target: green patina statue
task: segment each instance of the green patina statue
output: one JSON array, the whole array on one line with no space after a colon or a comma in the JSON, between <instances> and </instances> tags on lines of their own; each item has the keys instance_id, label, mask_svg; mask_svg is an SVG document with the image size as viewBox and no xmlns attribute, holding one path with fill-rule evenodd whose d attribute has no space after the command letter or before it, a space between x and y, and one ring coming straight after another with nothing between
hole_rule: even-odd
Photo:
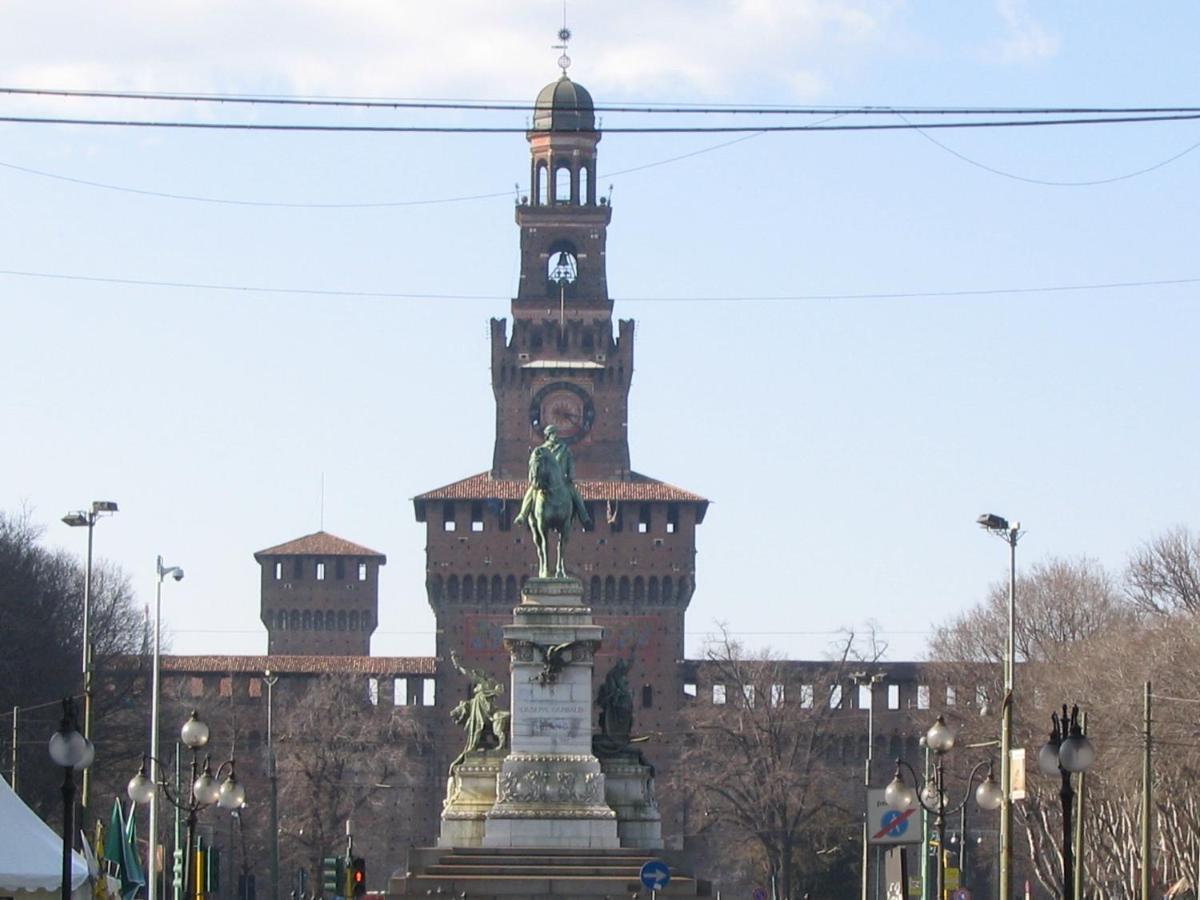
<instances>
[{"instance_id":1,"label":"green patina statue","mask_svg":"<svg viewBox=\"0 0 1200 900\"><path fill-rule=\"evenodd\" d=\"M572 521L578 520L585 528L592 523L574 482L574 462L569 446L559 438L556 427L548 424L544 432L547 440L532 451L529 463L529 484L515 521L517 525L528 523L537 550L540 578L552 578L548 558L547 539L550 531L557 531L559 536L557 562L552 576L565 579L565 550L569 540Z\"/></svg>"},{"instance_id":2,"label":"green patina statue","mask_svg":"<svg viewBox=\"0 0 1200 900\"><path fill-rule=\"evenodd\" d=\"M456 652L451 650L451 660L456 670L472 682L471 696L457 704L450 713L452 720L467 730L467 742L462 752L451 764L451 768L464 760L468 753L479 750L502 749L506 746L510 717L510 711L495 709L494 700L504 692L503 685L493 679L481 670L465 668L461 663Z\"/></svg>"}]
</instances>

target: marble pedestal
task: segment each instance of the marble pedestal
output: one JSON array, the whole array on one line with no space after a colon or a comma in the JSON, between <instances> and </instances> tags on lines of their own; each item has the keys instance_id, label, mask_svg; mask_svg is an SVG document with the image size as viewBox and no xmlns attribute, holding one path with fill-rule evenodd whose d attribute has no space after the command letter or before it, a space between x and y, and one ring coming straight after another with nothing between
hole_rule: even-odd
<instances>
[{"instance_id":1,"label":"marble pedestal","mask_svg":"<svg viewBox=\"0 0 1200 900\"><path fill-rule=\"evenodd\" d=\"M521 605L514 609L512 624L504 626L504 642L511 655L511 751L501 764L496 786L496 803L486 815L482 846L508 848L620 848L615 811L606 803L605 777L592 750L592 675L594 654L602 639L603 629L592 622L591 610L582 604L582 584L576 579L530 579L523 588Z\"/></svg>"},{"instance_id":2,"label":"marble pedestal","mask_svg":"<svg viewBox=\"0 0 1200 900\"><path fill-rule=\"evenodd\" d=\"M482 845L486 815L496 803L496 787L506 750L478 750L467 753L464 759L453 766L447 781L447 790L441 817L441 828L437 844L440 848L467 847L478 847Z\"/></svg>"},{"instance_id":3,"label":"marble pedestal","mask_svg":"<svg viewBox=\"0 0 1200 900\"><path fill-rule=\"evenodd\" d=\"M661 817L654 791L653 769L642 760L641 754L635 751L627 751L600 758L605 781L605 800L617 814L620 845L624 848L647 849L661 849L664 845L661 832Z\"/></svg>"}]
</instances>

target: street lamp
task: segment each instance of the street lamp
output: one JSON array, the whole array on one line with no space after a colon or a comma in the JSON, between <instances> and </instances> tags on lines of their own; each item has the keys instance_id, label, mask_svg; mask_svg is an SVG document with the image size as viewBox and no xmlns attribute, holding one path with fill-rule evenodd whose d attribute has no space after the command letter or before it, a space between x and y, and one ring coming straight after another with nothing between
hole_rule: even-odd
<instances>
[{"instance_id":1,"label":"street lamp","mask_svg":"<svg viewBox=\"0 0 1200 900\"><path fill-rule=\"evenodd\" d=\"M82 666L84 705L83 737L90 741L92 730L92 659L90 633L90 613L91 599L94 526L101 516L118 512L118 504L113 501L93 501L90 510L78 510L70 512L62 518L63 522L72 527L86 527L88 531L83 608L82 639ZM82 781L82 806L87 809L90 798L90 774L85 768Z\"/></svg>"},{"instance_id":2,"label":"street lamp","mask_svg":"<svg viewBox=\"0 0 1200 900\"><path fill-rule=\"evenodd\" d=\"M264 673L263 681L267 687L267 770L269 781L269 795L270 837L269 841L271 889L270 900L279 900L279 858L278 835L279 830L277 776L276 760L273 742L273 688L280 678L273 674L268 668Z\"/></svg>"},{"instance_id":3,"label":"street lamp","mask_svg":"<svg viewBox=\"0 0 1200 900\"><path fill-rule=\"evenodd\" d=\"M59 728L51 737L49 743L49 754L54 763L62 767L64 771L62 790L63 809L62 862L62 877L61 894L62 900L70 900L72 889L72 850L75 829L74 802L76 790L74 776L75 770L86 771L94 759L94 746L90 740L78 732L74 699L69 697L62 701L63 713Z\"/></svg>"},{"instance_id":4,"label":"street lamp","mask_svg":"<svg viewBox=\"0 0 1200 900\"><path fill-rule=\"evenodd\" d=\"M871 776L873 753L873 730L874 686L882 682L886 676L883 672L868 673L864 671L851 673L850 678L852 684L860 688L865 687L869 690L867 748L864 765L864 788L869 792L871 785ZM865 807L864 810L862 837L862 849L861 900L869 900L869 828ZM868 795L864 792L864 805Z\"/></svg>"},{"instance_id":5,"label":"street lamp","mask_svg":"<svg viewBox=\"0 0 1200 900\"><path fill-rule=\"evenodd\" d=\"M999 850L1000 856L998 897L1008 900L1012 897L1011 885L1013 852L1012 847L1012 772L1011 759L1012 743L1015 658L1016 546L1022 534L1019 522L1010 523L1004 517L991 513L978 516L977 523L987 531L1003 539L1010 547L1010 559L1007 638L1004 665L1004 684L1002 704L1001 745L1001 810L999 834Z\"/></svg>"},{"instance_id":6,"label":"street lamp","mask_svg":"<svg viewBox=\"0 0 1200 900\"><path fill-rule=\"evenodd\" d=\"M1068 899L1074 896L1075 864L1073 841L1072 814L1075 795L1071 774L1084 772L1094 763L1095 749L1084 734L1077 705L1071 707L1070 712L1064 703L1061 718L1057 712L1051 714L1053 725L1048 742L1039 750L1039 766L1044 775L1061 775L1060 799L1062 806L1063 832L1063 897Z\"/></svg>"},{"instance_id":7,"label":"street lamp","mask_svg":"<svg viewBox=\"0 0 1200 900\"><path fill-rule=\"evenodd\" d=\"M160 774L157 770L159 726L161 608L162 584L168 575L178 582L184 578L184 570L177 566L165 567L161 555L156 560L157 580L154 625L151 701L151 728L149 753L150 765L150 783L157 783ZM148 851L151 870L146 900L156 900L157 888L158 803L152 802L149 809L148 824Z\"/></svg>"},{"instance_id":8,"label":"street lamp","mask_svg":"<svg viewBox=\"0 0 1200 900\"><path fill-rule=\"evenodd\" d=\"M936 898L945 898L945 865L944 854L946 817L963 809L970 798L972 785L979 774L986 766L987 773L974 792L977 805L986 810L994 810L1000 806L1000 788L994 780L991 759L977 764L968 775L966 792L958 803L948 803L943 756L954 747L955 734L940 714L925 735L926 746L936 754L932 778L922 781L911 765L898 758L894 777L885 790L884 800L893 810L905 810L917 805L934 816L938 847L936 867ZM917 788L905 784L903 776L903 769L908 770Z\"/></svg>"},{"instance_id":9,"label":"street lamp","mask_svg":"<svg viewBox=\"0 0 1200 900\"><path fill-rule=\"evenodd\" d=\"M148 755L144 757L139 772L128 782L127 793L134 802L141 804L151 803L160 789L166 800L188 816L184 857L183 885L185 896L192 896L191 884L196 823L200 811L215 804L226 810L240 809L245 801L245 789L236 778L235 763L232 757L219 765L215 773L211 767L211 757L206 754L202 768L199 762L199 751L208 744L210 730L194 709L180 731L181 742L191 750L191 768L187 795L177 794L166 777L160 777L157 781L147 776L147 763L151 765L151 771L160 771L162 767L158 760ZM227 768L228 773L222 782L221 777Z\"/></svg>"}]
</instances>

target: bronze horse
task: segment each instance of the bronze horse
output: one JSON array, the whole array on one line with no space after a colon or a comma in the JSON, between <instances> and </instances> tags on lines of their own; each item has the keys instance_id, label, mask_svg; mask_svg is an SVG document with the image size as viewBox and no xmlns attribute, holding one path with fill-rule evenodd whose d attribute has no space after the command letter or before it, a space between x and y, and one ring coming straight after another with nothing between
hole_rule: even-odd
<instances>
[{"instance_id":1,"label":"bronze horse","mask_svg":"<svg viewBox=\"0 0 1200 900\"><path fill-rule=\"evenodd\" d=\"M528 520L538 556L539 577L544 578L554 577L565 578L565 550L569 542L574 509L570 488L564 477L559 463L547 448L538 446L532 453L529 464L529 481L534 493L532 514ZM547 539L551 531L557 531L559 535L557 561L552 577L548 560Z\"/></svg>"}]
</instances>

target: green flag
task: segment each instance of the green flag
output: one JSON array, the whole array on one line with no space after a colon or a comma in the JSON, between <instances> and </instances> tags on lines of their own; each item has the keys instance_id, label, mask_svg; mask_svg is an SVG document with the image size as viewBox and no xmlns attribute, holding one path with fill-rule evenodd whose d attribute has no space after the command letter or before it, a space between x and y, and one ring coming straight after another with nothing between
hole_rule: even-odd
<instances>
[{"instance_id":1,"label":"green flag","mask_svg":"<svg viewBox=\"0 0 1200 900\"><path fill-rule=\"evenodd\" d=\"M115 799L104 841L103 856L106 863L106 874L111 874L120 878L123 869L125 832L123 816L119 799Z\"/></svg>"},{"instance_id":2,"label":"green flag","mask_svg":"<svg viewBox=\"0 0 1200 900\"><path fill-rule=\"evenodd\" d=\"M136 831L136 805L131 803L131 808L128 817L123 837L124 861L122 876L122 894L125 900L131 900L137 893L140 888L146 886L146 877L137 848Z\"/></svg>"}]
</instances>

